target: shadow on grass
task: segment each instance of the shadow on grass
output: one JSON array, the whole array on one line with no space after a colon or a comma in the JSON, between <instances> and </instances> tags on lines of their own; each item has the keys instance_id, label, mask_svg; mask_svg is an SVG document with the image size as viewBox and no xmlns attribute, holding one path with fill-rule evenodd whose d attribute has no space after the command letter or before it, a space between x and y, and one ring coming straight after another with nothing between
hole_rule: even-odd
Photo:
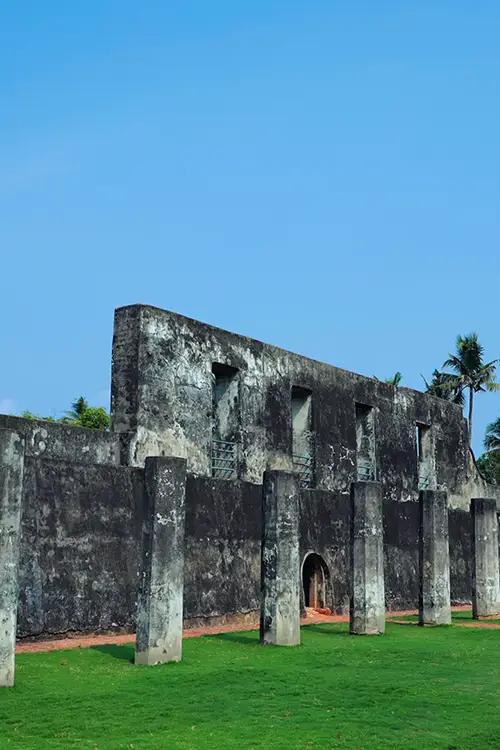
<instances>
[{"instance_id":1,"label":"shadow on grass","mask_svg":"<svg viewBox=\"0 0 500 750\"><path fill-rule=\"evenodd\" d=\"M255 631L231 632L204 636L207 638L227 641L255 647L261 647L259 636ZM323 634L336 637L340 636L344 637L349 635L348 628L344 625L340 630L338 626L333 627L329 624L313 624L305 626L305 632L310 632Z\"/></svg>"},{"instance_id":2,"label":"shadow on grass","mask_svg":"<svg viewBox=\"0 0 500 750\"><path fill-rule=\"evenodd\" d=\"M102 653L111 656L116 659L128 661L130 663L134 663L134 647L130 645L114 645L111 644L107 645L92 646L91 649Z\"/></svg>"},{"instance_id":3,"label":"shadow on grass","mask_svg":"<svg viewBox=\"0 0 500 750\"><path fill-rule=\"evenodd\" d=\"M341 628L339 628L339 624L335 623L329 624L314 624L303 626L304 631L307 632L319 633L337 637L344 637L349 636L349 627L346 623L341 623Z\"/></svg>"},{"instance_id":4,"label":"shadow on grass","mask_svg":"<svg viewBox=\"0 0 500 750\"><path fill-rule=\"evenodd\" d=\"M207 638L228 641L256 647L261 645L257 634L256 637L255 631L251 632L230 632L204 636Z\"/></svg>"}]
</instances>

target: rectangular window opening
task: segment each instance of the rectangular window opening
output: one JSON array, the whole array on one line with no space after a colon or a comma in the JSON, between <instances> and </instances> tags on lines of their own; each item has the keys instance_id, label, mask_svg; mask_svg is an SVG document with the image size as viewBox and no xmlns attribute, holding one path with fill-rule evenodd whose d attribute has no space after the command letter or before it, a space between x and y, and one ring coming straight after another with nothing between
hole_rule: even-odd
<instances>
[{"instance_id":1,"label":"rectangular window opening","mask_svg":"<svg viewBox=\"0 0 500 750\"><path fill-rule=\"evenodd\" d=\"M225 364L213 363L212 368L212 476L217 478L234 479L238 477L238 443L240 414L239 399L239 385L238 370Z\"/></svg>"},{"instance_id":2,"label":"rectangular window opening","mask_svg":"<svg viewBox=\"0 0 500 750\"><path fill-rule=\"evenodd\" d=\"M416 444L418 475L418 490L435 489L436 485L435 469L434 454L432 438L432 431L430 426L422 423L416 422L416 434L415 436Z\"/></svg>"},{"instance_id":3,"label":"rectangular window opening","mask_svg":"<svg viewBox=\"0 0 500 750\"><path fill-rule=\"evenodd\" d=\"M356 425L356 440L357 462L357 477L359 481L375 481L376 477L375 442L374 415L373 407L363 404L355 403Z\"/></svg>"},{"instance_id":4,"label":"rectangular window opening","mask_svg":"<svg viewBox=\"0 0 500 750\"><path fill-rule=\"evenodd\" d=\"M293 386L291 394L292 440L292 463L299 476L300 486L304 488L311 488L314 483L314 438L313 427L312 394L310 390L297 386Z\"/></svg>"}]
</instances>

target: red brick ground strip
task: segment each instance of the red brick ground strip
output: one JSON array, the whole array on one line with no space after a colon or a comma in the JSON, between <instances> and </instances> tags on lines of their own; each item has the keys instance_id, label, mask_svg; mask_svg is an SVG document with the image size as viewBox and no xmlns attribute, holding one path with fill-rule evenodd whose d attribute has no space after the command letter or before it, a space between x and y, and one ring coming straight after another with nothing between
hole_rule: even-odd
<instances>
[{"instance_id":1,"label":"red brick ground strip","mask_svg":"<svg viewBox=\"0 0 500 750\"><path fill-rule=\"evenodd\" d=\"M78 648L87 648L103 645L118 645L131 644L135 642L135 633L125 634L97 634L68 636L64 638L39 641L19 641L16 647L16 653L27 653L46 652ZM201 627L184 630L183 637L187 638L253 629L258 628L258 621L244 625L240 623ZM344 615L325 615L309 609L306 616L301 619L301 625L309 625L323 623L345 623L349 621L349 617ZM419 623L397 619L403 616L419 614L415 609L387 613L387 620L392 623L408 625L414 625ZM499 629L500 625L495 623L471 621L472 622L457 622L453 624L462 627L477 627ZM470 608L470 604L452 608L454 612Z\"/></svg>"}]
</instances>

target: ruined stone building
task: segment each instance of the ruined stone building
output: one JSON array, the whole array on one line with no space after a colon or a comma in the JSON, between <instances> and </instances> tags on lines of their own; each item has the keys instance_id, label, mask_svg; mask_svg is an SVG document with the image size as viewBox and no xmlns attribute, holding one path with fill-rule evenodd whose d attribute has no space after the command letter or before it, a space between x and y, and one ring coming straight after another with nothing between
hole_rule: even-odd
<instances>
[{"instance_id":1,"label":"ruined stone building","mask_svg":"<svg viewBox=\"0 0 500 750\"><path fill-rule=\"evenodd\" d=\"M262 476L266 469L295 470L300 478L300 550L302 577L301 604L346 612L349 600L349 571L350 485L355 479L381 481L384 493L383 523L386 607L392 609L418 606L418 490L423 488L447 490L449 503L451 596L454 603L471 599L469 498L496 496L479 475L467 446L466 424L458 406L414 390L398 388L161 310L141 305L119 308L115 315L111 389L112 431L102 432L53 423L0 415L0 427L14 429L25 436L18 632L20 636L134 627L144 503L144 461L147 456L175 456L187 458L184 596L184 618L190 624L236 618L253 618L259 607Z\"/></svg>"}]
</instances>

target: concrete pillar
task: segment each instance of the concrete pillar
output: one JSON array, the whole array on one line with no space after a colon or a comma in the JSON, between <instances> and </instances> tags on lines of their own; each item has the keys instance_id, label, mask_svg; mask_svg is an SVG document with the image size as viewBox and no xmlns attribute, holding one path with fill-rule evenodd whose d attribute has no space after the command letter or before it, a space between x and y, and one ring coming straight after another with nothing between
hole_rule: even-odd
<instances>
[{"instance_id":1,"label":"concrete pillar","mask_svg":"<svg viewBox=\"0 0 500 750\"><path fill-rule=\"evenodd\" d=\"M135 664L150 665L182 660L183 599L186 460L181 458L154 457L145 459L145 516L143 530L142 566L138 602Z\"/></svg>"},{"instance_id":2,"label":"concrete pillar","mask_svg":"<svg viewBox=\"0 0 500 750\"><path fill-rule=\"evenodd\" d=\"M351 591L350 614L350 633L370 635L384 633L385 627L384 554L383 544L382 489L380 483L369 481L358 481L351 484Z\"/></svg>"},{"instance_id":3,"label":"concrete pillar","mask_svg":"<svg viewBox=\"0 0 500 750\"><path fill-rule=\"evenodd\" d=\"M10 687L14 685L15 669L15 652L18 594L18 566L24 458L24 441L18 433L5 429L0 429L0 687Z\"/></svg>"},{"instance_id":4,"label":"concrete pillar","mask_svg":"<svg viewBox=\"0 0 500 750\"><path fill-rule=\"evenodd\" d=\"M300 644L300 574L299 548L299 488L296 474L277 470L271 470L264 473L263 492L263 524L261 558L261 603L260 636L262 643L286 646L294 646Z\"/></svg>"},{"instance_id":5,"label":"concrete pillar","mask_svg":"<svg viewBox=\"0 0 500 750\"><path fill-rule=\"evenodd\" d=\"M498 523L495 499L472 499L471 503L472 525L472 543L473 559L472 590L473 618L492 616L500 614L500 585L498 539Z\"/></svg>"},{"instance_id":6,"label":"concrete pillar","mask_svg":"<svg viewBox=\"0 0 500 750\"><path fill-rule=\"evenodd\" d=\"M419 492L420 512L420 527L419 550L420 574L419 619L420 625L444 625L451 624L450 581L448 522L448 504L446 492L431 490L424 490Z\"/></svg>"}]
</instances>

